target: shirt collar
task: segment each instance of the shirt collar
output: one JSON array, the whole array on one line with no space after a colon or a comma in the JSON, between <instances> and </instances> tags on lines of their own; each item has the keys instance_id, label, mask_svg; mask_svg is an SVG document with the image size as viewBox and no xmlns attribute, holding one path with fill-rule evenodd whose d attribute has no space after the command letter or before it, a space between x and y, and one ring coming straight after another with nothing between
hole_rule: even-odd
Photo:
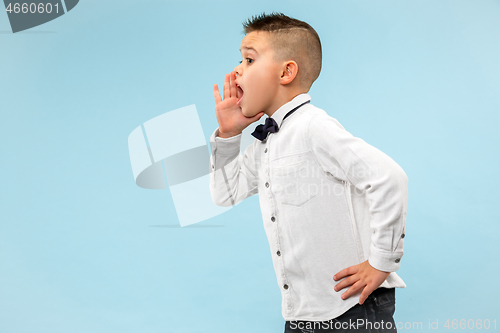
<instances>
[{"instance_id":1,"label":"shirt collar","mask_svg":"<svg viewBox=\"0 0 500 333\"><path fill-rule=\"evenodd\" d=\"M296 107L306 102L311 100L311 99L310 95L306 93L301 93L303 94L300 94L295 97L290 101L281 106L278 110L275 111L271 117L277 123L278 127L279 128L280 128L283 121L283 119L287 113Z\"/></svg>"}]
</instances>

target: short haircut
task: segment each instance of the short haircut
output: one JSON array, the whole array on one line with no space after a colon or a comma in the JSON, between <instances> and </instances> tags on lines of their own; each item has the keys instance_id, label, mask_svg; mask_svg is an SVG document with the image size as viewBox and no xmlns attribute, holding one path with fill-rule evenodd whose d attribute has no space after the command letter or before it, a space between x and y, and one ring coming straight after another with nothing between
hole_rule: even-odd
<instances>
[{"instance_id":1,"label":"short haircut","mask_svg":"<svg viewBox=\"0 0 500 333\"><path fill-rule=\"evenodd\" d=\"M320 73L322 64L322 54L320 38L315 30L307 23L287 16L281 13L273 13L267 15L263 12L261 15L255 16L243 23L244 31L245 34L256 31L270 32L270 42L275 54L275 60L279 61L290 60L297 62L299 68L298 77L301 86L308 91L313 83L318 77Z\"/></svg>"}]
</instances>

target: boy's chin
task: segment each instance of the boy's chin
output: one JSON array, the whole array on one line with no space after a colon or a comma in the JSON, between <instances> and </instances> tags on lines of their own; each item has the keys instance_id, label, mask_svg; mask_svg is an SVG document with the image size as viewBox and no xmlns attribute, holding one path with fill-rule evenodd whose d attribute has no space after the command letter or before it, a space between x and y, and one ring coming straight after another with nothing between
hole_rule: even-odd
<instances>
[{"instance_id":1,"label":"boy's chin","mask_svg":"<svg viewBox=\"0 0 500 333\"><path fill-rule=\"evenodd\" d=\"M246 117L250 118L254 116L255 116L256 113L250 111L244 108L242 108L242 114Z\"/></svg>"},{"instance_id":2,"label":"boy's chin","mask_svg":"<svg viewBox=\"0 0 500 333\"><path fill-rule=\"evenodd\" d=\"M242 109L242 114L246 117L251 118L258 114L259 112L260 111L249 110L243 107L244 108L240 108Z\"/></svg>"}]
</instances>

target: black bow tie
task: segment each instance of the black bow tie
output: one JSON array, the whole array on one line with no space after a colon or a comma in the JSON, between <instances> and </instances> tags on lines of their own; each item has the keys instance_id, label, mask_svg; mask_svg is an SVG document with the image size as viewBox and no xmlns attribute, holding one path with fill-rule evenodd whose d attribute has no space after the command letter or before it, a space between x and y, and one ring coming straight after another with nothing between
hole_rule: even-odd
<instances>
[{"instance_id":1,"label":"black bow tie","mask_svg":"<svg viewBox=\"0 0 500 333\"><path fill-rule=\"evenodd\" d=\"M261 141L265 141L266 140L269 133L275 133L279 131L279 127L274 119L270 117L269 117L265 120L265 124L261 124L256 127L254 131L254 132L250 134ZM310 102L311 101L307 101L296 107L290 111L284 116L283 120L288 116L298 109L302 106Z\"/></svg>"},{"instance_id":2,"label":"black bow tie","mask_svg":"<svg viewBox=\"0 0 500 333\"><path fill-rule=\"evenodd\" d=\"M279 128L276 122L273 118L269 117L265 120L265 125L261 124L256 127L254 132L250 134L261 141L263 141L268 138L267 137L269 133L274 133L279 131Z\"/></svg>"}]
</instances>

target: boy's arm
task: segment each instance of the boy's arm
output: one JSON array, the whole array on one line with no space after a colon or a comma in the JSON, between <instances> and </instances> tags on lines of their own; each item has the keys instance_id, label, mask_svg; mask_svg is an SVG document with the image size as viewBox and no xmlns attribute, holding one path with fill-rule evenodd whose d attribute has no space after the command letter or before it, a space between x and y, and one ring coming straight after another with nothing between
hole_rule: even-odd
<instances>
[{"instance_id":1,"label":"boy's arm","mask_svg":"<svg viewBox=\"0 0 500 333\"><path fill-rule=\"evenodd\" d=\"M360 305L388 277L389 273L398 270L403 253L403 236L405 225L408 192L407 188L408 178L400 166L388 156L379 150L360 139L353 136L348 132L333 118L315 116L309 125L309 136L311 148L323 170L330 173L334 176L350 183L360 190L365 191L369 204L371 219L370 225L372 233L368 260L358 265L349 267L335 274L334 280L349 276L335 286L335 290L340 290L346 287L352 285L342 296L344 300L361 290Z\"/></svg>"},{"instance_id":2,"label":"boy's arm","mask_svg":"<svg viewBox=\"0 0 500 333\"><path fill-rule=\"evenodd\" d=\"M258 182L258 175L255 163L254 144L246 148L244 156L239 155L241 135L244 128L261 118L264 112L260 112L252 117L245 117L238 103L238 96L235 81L235 72L225 75L223 95L225 99L221 98L217 84L214 85L215 110L219 128L215 130L210 139L212 152L210 160L210 190L213 202L221 206L231 206L256 193Z\"/></svg>"},{"instance_id":3,"label":"boy's arm","mask_svg":"<svg viewBox=\"0 0 500 333\"><path fill-rule=\"evenodd\" d=\"M211 146L210 169L210 190L213 202L220 206L231 206L236 204L257 192L258 180L258 173L255 165L254 154L254 144L247 147L243 156L240 153L240 148L241 134L227 138L218 137L219 129L216 129L210 139Z\"/></svg>"}]
</instances>

